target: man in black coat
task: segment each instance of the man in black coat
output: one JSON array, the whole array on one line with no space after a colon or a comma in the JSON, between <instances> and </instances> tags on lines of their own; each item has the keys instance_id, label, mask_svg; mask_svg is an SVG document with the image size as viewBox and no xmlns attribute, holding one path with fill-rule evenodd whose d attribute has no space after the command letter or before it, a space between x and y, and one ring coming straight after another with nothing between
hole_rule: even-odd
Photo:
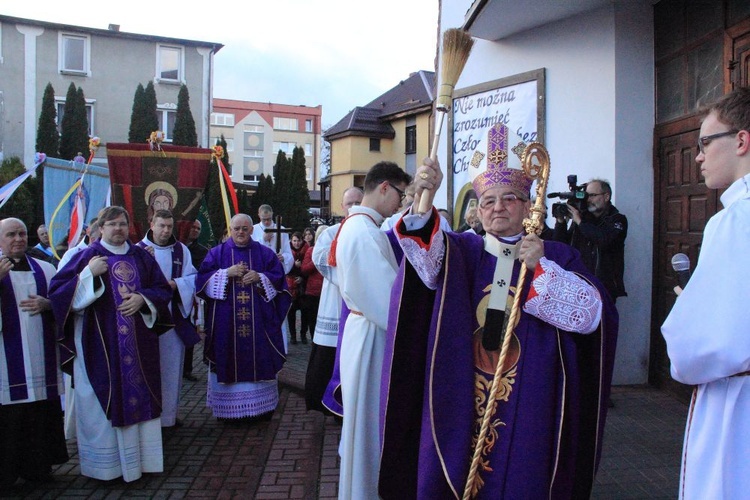
<instances>
[{"instance_id":1,"label":"man in black coat","mask_svg":"<svg viewBox=\"0 0 750 500\"><path fill-rule=\"evenodd\" d=\"M569 216L556 218L554 240L567 243L580 251L584 263L602 282L614 300L627 294L623 283L624 265L624 245L627 234L627 219L611 202L612 189L608 182L600 179L592 179L586 186L588 212L582 213L568 203ZM568 226L569 218L573 222Z\"/></svg>"}]
</instances>

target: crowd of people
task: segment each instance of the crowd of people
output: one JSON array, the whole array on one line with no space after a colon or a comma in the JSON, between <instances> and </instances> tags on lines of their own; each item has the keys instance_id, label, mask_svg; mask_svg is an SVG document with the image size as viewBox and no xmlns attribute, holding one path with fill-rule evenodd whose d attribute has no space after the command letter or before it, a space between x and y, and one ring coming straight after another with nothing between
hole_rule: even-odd
<instances>
[{"instance_id":1,"label":"crowd of people","mask_svg":"<svg viewBox=\"0 0 750 500\"><path fill-rule=\"evenodd\" d=\"M393 162L379 162L367 172L363 188L351 187L342 194L343 222L293 232L281 226L269 205L260 206L257 225L247 213L232 217L226 240L209 249L198 243L201 227L197 220L184 243L175 239L175 218L169 210L155 210L142 241L129 242L130 214L120 206L105 207L90 223L85 237L57 263L44 227L37 228L40 244L29 250L27 227L19 218L0 221L0 489L11 487L19 480L50 481L52 465L68 461L65 437L77 440L82 475L98 479L135 481L144 473L163 472L162 430L179 426L179 398L183 379L192 379L192 348L202 340L208 374L206 402L214 417L228 425L249 425L271 418L279 402L277 375L286 360L289 342L312 343L305 384L307 409L334 416L341 424L339 498L452 498L466 493L473 498L588 498L597 469L607 412L619 321L615 300L626 295L623 278L627 218L611 204L612 188L603 178L586 183L587 213L571 205L541 237L523 227L532 205L532 178L518 168L520 151L506 126L499 123L488 132L487 168L471 181L477 197L467 214L465 231L452 231L444 210L418 211L421 197L434 197L444 178L438 161L425 159L413 178ZM730 474L747 453L732 438L743 433L745 401L745 387L750 369L742 348L743 310L729 294L707 311L700 290L726 272L725 281L741 283L744 271L726 263L745 243L745 203L750 183L750 90L740 89L709 109L702 125L698 159L708 188L727 188L721 199L726 208L709 221L698 267L663 326L675 379L698 386L686 434L680 495L692 498L739 497L746 484L745 474ZM705 481L704 472L721 481Z\"/></svg>"}]
</instances>

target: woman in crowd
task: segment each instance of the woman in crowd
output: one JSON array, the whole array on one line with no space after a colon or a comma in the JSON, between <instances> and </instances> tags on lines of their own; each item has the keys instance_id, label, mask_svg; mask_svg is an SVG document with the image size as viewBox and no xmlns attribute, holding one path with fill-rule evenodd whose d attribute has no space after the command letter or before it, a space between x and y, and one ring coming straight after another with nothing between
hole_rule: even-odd
<instances>
[{"instance_id":1,"label":"woman in crowd","mask_svg":"<svg viewBox=\"0 0 750 500\"><path fill-rule=\"evenodd\" d=\"M294 263L291 269L286 276L287 284L292 297L292 303L287 316L289 330L292 344L297 344L297 330L296 325L297 311L302 309L302 296L304 292L305 282L301 269L303 260L309 246L303 239L302 233L298 232L293 232L290 242L290 245ZM302 313L301 336L302 343L307 343L305 334L306 326L305 317Z\"/></svg>"},{"instance_id":2,"label":"woman in crowd","mask_svg":"<svg viewBox=\"0 0 750 500\"><path fill-rule=\"evenodd\" d=\"M308 242L310 246L307 250L301 267L302 273L306 280L306 284L302 299L302 338L305 339L305 325L309 329L311 341L313 338L316 325L321 292L323 281L323 277L314 264L312 258L314 240L329 226L321 225L313 236L312 240Z\"/></svg>"}]
</instances>

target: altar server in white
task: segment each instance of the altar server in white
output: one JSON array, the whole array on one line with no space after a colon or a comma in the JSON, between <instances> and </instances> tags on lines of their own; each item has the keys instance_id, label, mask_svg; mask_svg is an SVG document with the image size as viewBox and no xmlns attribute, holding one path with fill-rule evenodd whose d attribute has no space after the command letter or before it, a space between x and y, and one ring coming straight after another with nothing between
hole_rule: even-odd
<instances>
[{"instance_id":1,"label":"altar server in white","mask_svg":"<svg viewBox=\"0 0 750 500\"><path fill-rule=\"evenodd\" d=\"M365 179L365 190L362 204L351 208L348 217L342 224L331 250L335 255L335 264L341 295L350 312L344 325L340 356L340 373L344 416L339 451L341 458L339 488L339 499L369 499L378 497L378 483L380 448L379 435L380 385L391 289L397 274L398 264L387 235L380 228L385 218L394 214L405 196L404 191L412 178L393 162L380 162L370 169Z\"/></svg>"},{"instance_id":2,"label":"altar server in white","mask_svg":"<svg viewBox=\"0 0 750 500\"><path fill-rule=\"evenodd\" d=\"M667 344L673 378L683 383L697 386L694 391L685 432L679 498L690 499L746 498L750 489L750 410L750 310L747 299L750 282L750 268L745 260L750 253L750 88L740 88L725 96L709 109L700 129L697 160L708 189L725 189L721 197L723 209L713 216L706 225L697 265L686 287L679 295L661 330Z\"/></svg>"},{"instance_id":3,"label":"altar server in white","mask_svg":"<svg viewBox=\"0 0 750 500\"><path fill-rule=\"evenodd\" d=\"M179 399L182 385L182 373L186 347L191 347L198 343L200 338L190 319L194 301L196 270L192 264L191 254L186 246L173 236L174 218L170 210L156 210L149 230L144 238L139 244L153 255L174 293L170 308L176 326L159 337L162 403L161 426L166 428L183 425L178 416Z\"/></svg>"}]
</instances>

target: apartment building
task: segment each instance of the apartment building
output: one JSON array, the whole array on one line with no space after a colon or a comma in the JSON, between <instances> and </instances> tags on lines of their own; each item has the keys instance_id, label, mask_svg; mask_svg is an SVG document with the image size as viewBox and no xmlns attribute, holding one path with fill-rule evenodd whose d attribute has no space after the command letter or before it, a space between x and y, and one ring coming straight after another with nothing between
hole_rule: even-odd
<instances>
[{"instance_id":1,"label":"apartment building","mask_svg":"<svg viewBox=\"0 0 750 500\"><path fill-rule=\"evenodd\" d=\"M199 146L209 146L209 124L214 56L224 46L218 43L122 32L117 25L110 24L107 29L101 29L53 23L0 15L0 156L20 156L26 165L33 164L37 126L44 90L48 83L53 85L60 122L67 90L71 82L83 89L87 104L90 134L101 138L103 146L97 154L96 163L106 164L106 142L127 142L134 95L139 82L145 86L150 81L154 82L161 128L169 143L176 113L178 92L182 83L187 86L190 96L190 105L196 125Z\"/></svg>"},{"instance_id":2,"label":"apartment building","mask_svg":"<svg viewBox=\"0 0 750 500\"><path fill-rule=\"evenodd\" d=\"M313 107L273 103L266 103L214 98L210 126L211 146L223 135L227 143L227 150L232 167L231 178L236 185L256 186L261 174L272 175L278 152L283 150L290 159L295 147L302 147L305 152L308 188L311 193L311 199L317 199L316 192L320 178L319 166L320 160L322 105Z\"/></svg>"}]
</instances>

